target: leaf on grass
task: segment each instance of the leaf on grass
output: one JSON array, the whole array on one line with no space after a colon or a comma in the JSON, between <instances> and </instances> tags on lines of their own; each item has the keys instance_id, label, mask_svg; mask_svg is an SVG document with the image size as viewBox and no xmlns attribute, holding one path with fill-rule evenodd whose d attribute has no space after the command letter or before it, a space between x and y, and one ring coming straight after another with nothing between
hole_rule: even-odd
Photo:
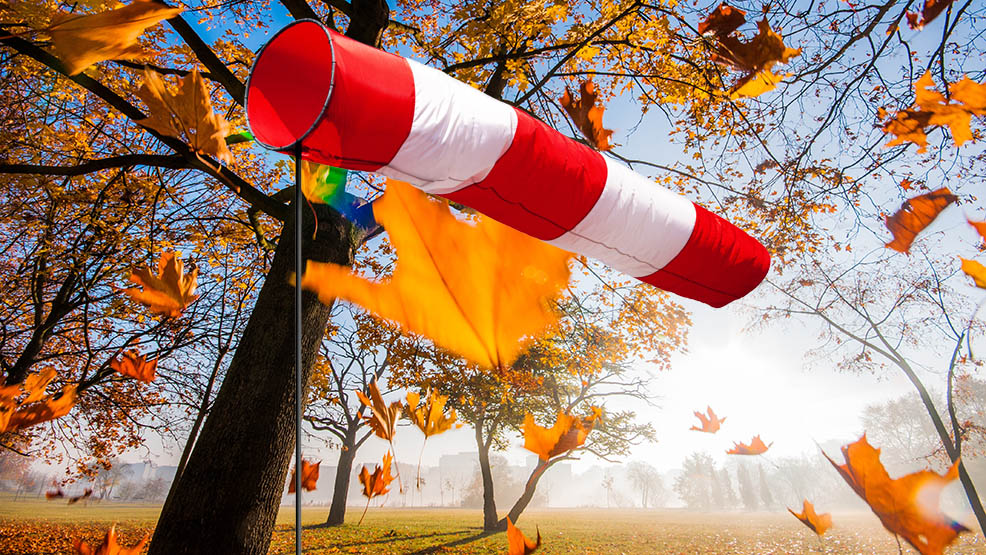
<instances>
[{"instance_id":1,"label":"leaf on grass","mask_svg":"<svg viewBox=\"0 0 986 555\"><path fill-rule=\"evenodd\" d=\"M602 119L605 108L597 103L598 96L593 81L589 79L584 81L580 85L580 98L576 101L567 86L565 93L561 99L560 103L568 115L591 144L600 151L607 151L611 149L609 139L613 131L603 127Z\"/></svg>"},{"instance_id":2,"label":"leaf on grass","mask_svg":"<svg viewBox=\"0 0 986 555\"><path fill-rule=\"evenodd\" d=\"M693 413L701 421L701 427L692 426L690 430L712 433L716 433L720 428L726 417L719 418L710 407L707 406L707 416L700 412L697 411Z\"/></svg>"},{"instance_id":3,"label":"leaf on grass","mask_svg":"<svg viewBox=\"0 0 986 555\"><path fill-rule=\"evenodd\" d=\"M81 555L140 555L149 538L146 534L139 544L131 548L125 548L119 545L116 538L115 525L106 533L103 542L99 546L93 547L88 544L84 541L77 539L73 539L73 545L76 552Z\"/></svg>"},{"instance_id":4,"label":"leaf on grass","mask_svg":"<svg viewBox=\"0 0 986 555\"><path fill-rule=\"evenodd\" d=\"M726 452L727 454L742 455L759 455L765 453L773 443L765 444L758 434L752 440L749 445L742 443L734 442L734 447Z\"/></svg>"},{"instance_id":5,"label":"leaf on grass","mask_svg":"<svg viewBox=\"0 0 986 555\"><path fill-rule=\"evenodd\" d=\"M958 460L942 476L927 469L892 480L879 459L881 451L868 444L865 433L861 439L842 448L845 464L838 464L825 454L827 458L853 490L867 503L887 530L902 537L923 555L938 555L963 532L968 531L966 527L946 516L940 509L940 498L943 488L958 477Z\"/></svg>"},{"instance_id":6,"label":"leaf on grass","mask_svg":"<svg viewBox=\"0 0 986 555\"><path fill-rule=\"evenodd\" d=\"M158 275L152 275L150 269L143 268L132 272L129 280L144 289L130 288L124 290L133 300L148 306L151 311L172 317L179 317L184 309L198 297L194 293L197 286L197 269L193 269L188 275L184 273L183 264L173 251L162 254L159 262Z\"/></svg>"},{"instance_id":7,"label":"leaf on grass","mask_svg":"<svg viewBox=\"0 0 986 555\"><path fill-rule=\"evenodd\" d=\"M548 302L568 281L568 253L490 219L482 217L475 226L458 220L445 204L432 200L408 184L390 180L384 196L373 204L375 217L387 230L397 255L397 264L392 277L384 283L368 281L337 265L310 261L301 282L302 287L316 291L323 302L328 303L339 297L361 305L382 318L397 322L407 331L427 336L438 345L486 367L506 367L518 356L522 348L521 339L540 332L558 319Z\"/></svg>"},{"instance_id":8,"label":"leaf on grass","mask_svg":"<svg viewBox=\"0 0 986 555\"><path fill-rule=\"evenodd\" d=\"M371 413L363 417L378 437L392 442L396 431L396 426L401 414L402 406L401 401L394 401L388 406L383 399L375 380L368 386L369 398L362 392L357 389L355 392L361 403L370 409Z\"/></svg>"},{"instance_id":9,"label":"leaf on grass","mask_svg":"<svg viewBox=\"0 0 986 555\"><path fill-rule=\"evenodd\" d=\"M387 488L394 478L390 472L392 459L392 455L389 451L383 458L383 466L376 465L372 475L364 465L359 475L359 480L363 487L363 495L369 499L386 494L390 491Z\"/></svg>"},{"instance_id":10,"label":"leaf on grass","mask_svg":"<svg viewBox=\"0 0 986 555\"><path fill-rule=\"evenodd\" d=\"M885 225L893 236L893 240L884 245L899 252L908 253L910 247L918 234L934 221L941 212L950 204L956 201L958 197L952 194L948 188L942 188L935 191L917 196L905 201L896 213L886 218Z\"/></svg>"},{"instance_id":11,"label":"leaf on grass","mask_svg":"<svg viewBox=\"0 0 986 555\"><path fill-rule=\"evenodd\" d=\"M959 257L962 262L961 264L961 268L964 273L973 278L976 287L986 289L986 268L980 262Z\"/></svg>"},{"instance_id":12,"label":"leaf on grass","mask_svg":"<svg viewBox=\"0 0 986 555\"><path fill-rule=\"evenodd\" d=\"M121 359L115 359L110 362L110 367L125 376L133 378L146 383L152 382L156 377L156 369L157 359L148 361L144 355L140 355L137 351L128 351L123 354Z\"/></svg>"},{"instance_id":13,"label":"leaf on grass","mask_svg":"<svg viewBox=\"0 0 986 555\"><path fill-rule=\"evenodd\" d=\"M781 36L771 29L766 17L758 22L758 33L751 39L747 41L735 31L746 21L744 11L723 3L699 24L699 32L704 35L709 34L716 43L712 61L741 70L744 74L732 88L730 92L731 98L746 97L754 97L775 88L777 83L786 76L773 73L771 69L778 63L785 64L792 58L800 55L801 50L789 48L784 44Z\"/></svg>"},{"instance_id":14,"label":"leaf on grass","mask_svg":"<svg viewBox=\"0 0 986 555\"><path fill-rule=\"evenodd\" d=\"M136 41L146 29L183 12L181 8L173 8L154 0L134 0L129 5L92 15L61 13L54 15L46 31L51 37L55 55L62 61L68 75L76 75L92 64L111 59L132 59L144 53Z\"/></svg>"},{"instance_id":15,"label":"leaf on grass","mask_svg":"<svg viewBox=\"0 0 986 555\"><path fill-rule=\"evenodd\" d=\"M966 78L949 86L950 96L949 100L937 91L930 72L926 72L915 84L915 103L913 107L899 112L882 124L883 133L893 135L894 139L887 143L887 147L899 145L909 142L919 146L917 153L925 152L927 145L927 132L929 127L936 126L947 127L951 132L955 145L959 146L973 138L970 125L972 115L986 116L986 84L980 84ZM882 109L878 112L881 119L886 117L886 112Z\"/></svg>"},{"instance_id":16,"label":"leaf on grass","mask_svg":"<svg viewBox=\"0 0 986 555\"><path fill-rule=\"evenodd\" d=\"M601 408L593 407L590 415L584 418L575 417L564 412L559 412L555 424L550 428L544 428L536 424L532 414L526 413L523 429L523 433L525 441L524 448L539 455L541 461L547 461L554 457L568 452L580 446L584 443L596 420L601 414Z\"/></svg>"},{"instance_id":17,"label":"leaf on grass","mask_svg":"<svg viewBox=\"0 0 986 555\"><path fill-rule=\"evenodd\" d=\"M923 8L919 19L919 14L912 12L906 12L908 24L912 30L919 30L939 16L946 8L952 4L954 0L924 0Z\"/></svg>"},{"instance_id":18,"label":"leaf on grass","mask_svg":"<svg viewBox=\"0 0 986 555\"><path fill-rule=\"evenodd\" d=\"M141 125L154 130L164 135L179 139L187 143L192 150L212 156L227 164L232 163L232 155L227 146L225 138L230 132L230 127L225 118L213 111L209 93L199 72L195 69L179 81L177 93L170 92L160 74L150 69L144 68L144 83L136 94L148 105L149 117L136 121Z\"/></svg>"},{"instance_id":19,"label":"leaf on grass","mask_svg":"<svg viewBox=\"0 0 986 555\"><path fill-rule=\"evenodd\" d=\"M541 538L539 528L537 531L536 541L532 541L525 536L519 529L515 527L509 517L507 518L508 555L528 555L536 551L541 546Z\"/></svg>"},{"instance_id":20,"label":"leaf on grass","mask_svg":"<svg viewBox=\"0 0 986 555\"><path fill-rule=\"evenodd\" d=\"M830 513L816 514L813 504L806 500L804 500L803 509L801 513L797 513L788 507L789 512L797 518L810 529L820 536L832 527L832 517Z\"/></svg>"},{"instance_id":21,"label":"leaf on grass","mask_svg":"<svg viewBox=\"0 0 986 555\"><path fill-rule=\"evenodd\" d=\"M408 415L410 419L424 434L426 438L442 433L450 429L457 420L457 416L454 410L450 408L446 414L445 407L449 396L440 395L435 391L428 391L425 404L419 407L421 394L409 391L407 395ZM455 427L461 427L460 423Z\"/></svg>"},{"instance_id":22,"label":"leaf on grass","mask_svg":"<svg viewBox=\"0 0 986 555\"><path fill-rule=\"evenodd\" d=\"M319 477L319 471L320 461L313 463L303 459L302 462L302 488L307 491L312 491L316 490L316 484ZM296 492L296 467L292 470L287 493L292 494Z\"/></svg>"},{"instance_id":23,"label":"leaf on grass","mask_svg":"<svg viewBox=\"0 0 986 555\"><path fill-rule=\"evenodd\" d=\"M76 385L66 385L57 393L45 396L45 389L55 376L55 370L50 368L27 378L23 384L0 387L0 433L18 431L34 425L61 417L68 413L76 402Z\"/></svg>"}]
</instances>

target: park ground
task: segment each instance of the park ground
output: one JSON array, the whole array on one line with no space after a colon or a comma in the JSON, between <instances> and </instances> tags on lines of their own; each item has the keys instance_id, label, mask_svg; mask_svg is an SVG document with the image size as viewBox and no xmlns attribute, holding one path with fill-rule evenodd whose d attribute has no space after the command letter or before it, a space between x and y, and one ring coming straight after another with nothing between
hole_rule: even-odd
<instances>
[{"instance_id":1,"label":"park ground","mask_svg":"<svg viewBox=\"0 0 986 555\"><path fill-rule=\"evenodd\" d=\"M787 512L731 513L699 513L674 510L643 510L575 509L532 510L524 514L518 525L531 538L540 528L543 544L540 554L789 554L812 553L843 554L899 554L898 544L870 513L835 513L835 527L820 541ZM311 507L303 511L303 549L306 554L364 553L369 554L506 554L506 534L482 535L480 511L452 509L370 509L361 525L356 524L361 511L354 508L348 513L346 526L334 528L316 527L326 518L327 508ZM96 502L68 506L64 500L48 502L38 499L15 500L9 495L0 493L0 553L7 555L70 553L73 536L97 543L107 528L115 523L123 545L131 546L152 530L160 507L152 505ZM294 552L293 507L282 507L269 553L284 554ZM947 551L948 555L986 553L986 540L980 535L966 534ZM905 545L903 553L914 553Z\"/></svg>"}]
</instances>

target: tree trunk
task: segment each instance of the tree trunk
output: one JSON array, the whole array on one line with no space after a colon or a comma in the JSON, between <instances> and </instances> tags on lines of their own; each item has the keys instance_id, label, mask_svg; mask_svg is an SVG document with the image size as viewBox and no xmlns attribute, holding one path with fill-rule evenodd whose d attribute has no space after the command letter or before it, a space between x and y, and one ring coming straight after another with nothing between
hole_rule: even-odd
<instances>
[{"instance_id":1,"label":"tree trunk","mask_svg":"<svg viewBox=\"0 0 986 555\"><path fill-rule=\"evenodd\" d=\"M291 282L294 261L293 220L283 228L270 269L233 359L172 498L164 506L150 546L149 555L236 553L266 555L294 445L295 415L294 334L293 315L295 290ZM350 265L352 258L350 227L336 212L320 209L317 238L312 239L315 227L311 212L306 210L303 253L310 259ZM303 343L302 384L307 387L313 362L330 314L330 307L321 304L313 293L303 294Z\"/></svg>"},{"instance_id":2,"label":"tree trunk","mask_svg":"<svg viewBox=\"0 0 986 555\"><path fill-rule=\"evenodd\" d=\"M483 485L483 497L484 531L498 531L500 528L496 508L494 494L494 486L490 462L489 453L490 445L484 441L483 434L483 422L481 418L475 425L475 434L479 455L479 460Z\"/></svg>"},{"instance_id":3,"label":"tree trunk","mask_svg":"<svg viewBox=\"0 0 986 555\"><path fill-rule=\"evenodd\" d=\"M561 459L556 459L548 462L540 461L532 472L521 496L515 503L510 510L507 517L515 524L534 496L538 482L548 468ZM507 526L505 518L498 523L500 530L506 530Z\"/></svg>"},{"instance_id":4,"label":"tree trunk","mask_svg":"<svg viewBox=\"0 0 986 555\"><path fill-rule=\"evenodd\" d=\"M354 434L351 438L347 437L339 456L334 485L333 496L328 516L325 525L330 526L343 525L346 512L349 488L355 455L357 448Z\"/></svg>"}]
</instances>

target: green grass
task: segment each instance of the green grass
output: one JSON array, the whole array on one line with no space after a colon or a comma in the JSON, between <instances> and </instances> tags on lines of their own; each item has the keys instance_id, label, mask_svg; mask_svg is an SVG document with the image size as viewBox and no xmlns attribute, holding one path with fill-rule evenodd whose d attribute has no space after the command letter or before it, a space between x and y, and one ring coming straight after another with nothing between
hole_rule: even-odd
<instances>
[{"instance_id":1,"label":"green grass","mask_svg":"<svg viewBox=\"0 0 986 555\"><path fill-rule=\"evenodd\" d=\"M871 513L834 514L835 526L821 542L788 513L727 513L703 514L680 511L636 511L593 509L530 510L521 517L519 527L531 538L537 528L541 529L544 555L671 553L758 554L818 553L841 554L898 554L897 544ZM364 554L506 554L506 534L482 534L480 511L449 509L370 509L362 525L356 526L361 510L351 508L344 526L333 528L317 527L326 518L327 508L314 507L303 510L303 545L305 554L359 553ZM102 502L69 506L63 500L48 502L42 499L22 499L15 502L12 496L0 494L0 554L45 554L70 553L72 536L96 541L111 524L116 523L124 545L132 545L153 528L159 506ZM293 507L282 507L271 545L272 555L294 552ZM986 540L967 533L946 553L967 555L986 552Z\"/></svg>"}]
</instances>

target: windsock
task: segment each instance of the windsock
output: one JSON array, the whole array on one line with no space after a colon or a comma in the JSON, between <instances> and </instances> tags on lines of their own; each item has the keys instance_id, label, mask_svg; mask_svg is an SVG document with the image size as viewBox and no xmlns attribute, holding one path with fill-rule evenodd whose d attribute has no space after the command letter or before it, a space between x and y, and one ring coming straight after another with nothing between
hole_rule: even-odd
<instances>
[{"instance_id":1,"label":"windsock","mask_svg":"<svg viewBox=\"0 0 986 555\"><path fill-rule=\"evenodd\" d=\"M758 241L718 216L590 148L559 133L522 110L500 102L432 67L352 41L313 20L299 20L282 29L259 52L248 78L246 104L248 124L257 141L271 149L290 152L300 148L303 159L342 168L380 173L473 208L507 225L559 247L591 257L654 286L719 308L745 295L760 283L769 269L770 255Z\"/></svg>"}]
</instances>

